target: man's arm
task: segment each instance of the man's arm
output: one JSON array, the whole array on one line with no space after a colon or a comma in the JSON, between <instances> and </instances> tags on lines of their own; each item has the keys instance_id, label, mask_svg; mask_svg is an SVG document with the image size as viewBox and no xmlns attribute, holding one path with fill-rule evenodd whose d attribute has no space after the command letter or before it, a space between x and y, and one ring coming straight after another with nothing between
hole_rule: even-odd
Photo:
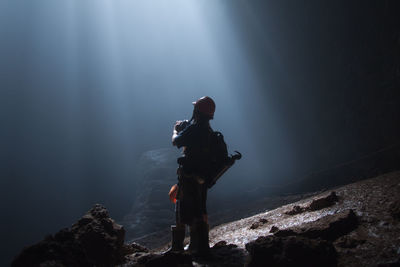
<instances>
[{"instance_id":1,"label":"man's arm","mask_svg":"<svg viewBox=\"0 0 400 267\"><path fill-rule=\"evenodd\" d=\"M178 136L178 132L175 128L174 126L172 137L172 145L175 146L176 146L175 138Z\"/></svg>"},{"instance_id":2,"label":"man's arm","mask_svg":"<svg viewBox=\"0 0 400 267\"><path fill-rule=\"evenodd\" d=\"M178 146L179 149L179 147L176 142L176 140L178 137L182 139L181 132L185 129L186 129L189 124L190 123L186 120L184 121L177 121L174 126L172 137L172 145L174 146Z\"/></svg>"}]
</instances>

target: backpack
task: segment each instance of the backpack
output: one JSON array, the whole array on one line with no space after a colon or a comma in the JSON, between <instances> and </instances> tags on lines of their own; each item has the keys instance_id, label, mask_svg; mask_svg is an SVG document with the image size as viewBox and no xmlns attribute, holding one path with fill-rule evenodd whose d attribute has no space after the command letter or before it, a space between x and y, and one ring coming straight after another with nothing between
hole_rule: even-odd
<instances>
[{"instance_id":1,"label":"backpack","mask_svg":"<svg viewBox=\"0 0 400 267\"><path fill-rule=\"evenodd\" d=\"M222 133L217 131L213 131L210 135L209 143L210 147L209 149L210 153L210 163L208 175L208 187L210 188L216 183L212 181L217 174L221 172L221 170L225 168L229 159L228 153L227 146L224 140Z\"/></svg>"}]
</instances>

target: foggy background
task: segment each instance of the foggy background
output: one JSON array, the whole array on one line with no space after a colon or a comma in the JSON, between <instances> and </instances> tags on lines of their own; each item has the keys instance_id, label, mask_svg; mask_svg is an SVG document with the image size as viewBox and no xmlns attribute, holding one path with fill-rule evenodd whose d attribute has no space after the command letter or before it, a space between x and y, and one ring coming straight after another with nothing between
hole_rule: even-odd
<instances>
[{"instance_id":1,"label":"foggy background","mask_svg":"<svg viewBox=\"0 0 400 267\"><path fill-rule=\"evenodd\" d=\"M164 0L19 1L1 0L0 8L0 189L2 252L2 262L7 262L26 245L36 242L63 227L68 227L95 203L103 203L118 222L129 211L135 198L136 186L135 165L143 153L150 150L170 147L172 128L176 120L189 119L192 112L191 102L205 95L212 96L217 106L212 128L223 132L230 152L237 149L245 156L217 184L212 193L221 196L228 201L236 198L238 192L251 191L260 187L285 185L309 174L360 158L381 149L395 147L400 141L399 113L400 39L397 14L400 9L397 1L307 1L208 1Z\"/></svg>"}]
</instances>

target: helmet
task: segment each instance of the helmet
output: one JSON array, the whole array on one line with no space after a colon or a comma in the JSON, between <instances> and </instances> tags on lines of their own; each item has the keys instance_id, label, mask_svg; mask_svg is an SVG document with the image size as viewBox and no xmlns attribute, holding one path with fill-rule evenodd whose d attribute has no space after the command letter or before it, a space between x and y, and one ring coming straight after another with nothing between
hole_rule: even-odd
<instances>
[{"instance_id":1,"label":"helmet","mask_svg":"<svg viewBox=\"0 0 400 267\"><path fill-rule=\"evenodd\" d=\"M208 97L209 96L206 96L202 97L195 102L191 103L194 105L194 109L208 116L212 119L213 118L216 107L215 103L212 98Z\"/></svg>"}]
</instances>

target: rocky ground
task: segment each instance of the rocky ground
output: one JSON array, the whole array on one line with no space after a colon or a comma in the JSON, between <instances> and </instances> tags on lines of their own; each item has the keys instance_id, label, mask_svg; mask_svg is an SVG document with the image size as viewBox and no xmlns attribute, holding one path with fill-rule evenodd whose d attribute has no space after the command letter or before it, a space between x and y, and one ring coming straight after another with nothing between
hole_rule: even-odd
<instances>
[{"instance_id":1,"label":"rocky ground","mask_svg":"<svg viewBox=\"0 0 400 267\"><path fill-rule=\"evenodd\" d=\"M296 237L303 237L314 240L324 240L333 245L336 252L336 261L338 266L400 266L400 223L399 219L400 199L400 172L391 173L338 188L334 190L284 206L280 208L238 221L218 226L213 229L210 234L212 244L223 240L246 250L253 259L261 258L270 262L276 256L273 252L275 242L284 247L289 241L281 238ZM289 251L282 250L280 257L290 258ZM296 262L301 262L299 258L294 258ZM278 261L275 266L283 266ZM249 266L263 266L254 264ZM323 265L320 263L311 266ZM290 262L285 265L291 266Z\"/></svg>"},{"instance_id":2,"label":"rocky ground","mask_svg":"<svg viewBox=\"0 0 400 267\"><path fill-rule=\"evenodd\" d=\"M211 254L206 258L197 258L187 253L162 253L165 248L150 251L137 243L124 244L124 229L109 218L107 210L98 204L73 226L45 239L37 244L26 248L13 260L13 266L162 266L341 266L400 266L400 172L394 172L338 188L253 216L214 227L210 232Z\"/></svg>"}]
</instances>

